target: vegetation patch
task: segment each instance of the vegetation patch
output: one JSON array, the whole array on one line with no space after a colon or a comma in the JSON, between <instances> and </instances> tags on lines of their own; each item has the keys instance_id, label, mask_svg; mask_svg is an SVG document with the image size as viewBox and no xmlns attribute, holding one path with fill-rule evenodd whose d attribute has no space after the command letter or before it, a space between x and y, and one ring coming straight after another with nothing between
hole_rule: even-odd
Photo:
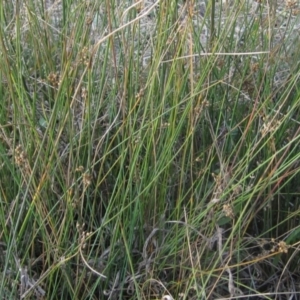
<instances>
[{"instance_id":1,"label":"vegetation patch","mask_svg":"<svg viewBox=\"0 0 300 300\"><path fill-rule=\"evenodd\" d=\"M299 265L300 146L299 87L299 8L297 1L215 1L135 0L53 1L30 0L26 1L2 1L0 8L0 190L0 289L2 299L298 299L300 274Z\"/></svg>"}]
</instances>

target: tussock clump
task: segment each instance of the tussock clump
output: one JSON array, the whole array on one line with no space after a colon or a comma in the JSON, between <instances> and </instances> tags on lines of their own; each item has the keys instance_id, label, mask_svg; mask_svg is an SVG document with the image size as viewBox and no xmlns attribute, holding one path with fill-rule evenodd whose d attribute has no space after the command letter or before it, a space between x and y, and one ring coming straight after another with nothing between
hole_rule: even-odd
<instances>
[{"instance_id":1,"label":"tussock clump","mask_svg":"<svg viewBox=\"0 0 300 300\"><path fill-rule=\"evenodd\" d=\"M1 95L0 112L0 287L7 299L47 299L53 297L76 299L220 299L256 297L285 299L297 296L299 277L298 259L299 171L299 102L297 57L298 7L296 1L129 1L125 0L69 1L35 1L5 1L0 18L0 91Z\"/></svg>"}]
</instances>

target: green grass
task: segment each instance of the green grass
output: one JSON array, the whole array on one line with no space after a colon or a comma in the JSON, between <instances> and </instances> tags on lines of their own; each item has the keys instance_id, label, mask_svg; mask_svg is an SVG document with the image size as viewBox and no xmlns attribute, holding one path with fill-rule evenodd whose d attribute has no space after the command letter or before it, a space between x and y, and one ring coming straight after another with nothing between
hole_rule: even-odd
<instances>
[{"instance_id":1,"label":"green grass","mask_svg":"<svg viewBox=\"0 0 300 300\"><path fill-rule=\"evenodd\" d=\"M217 299L283 299L299 291L299 179L300 139L298 49L294 35L295 9L286 8L283 12L287 26L281 29L266 3L252 7L245 1L238 1L231 7L211 0L202 16L199 2L166 0L157 2L116 0L78 1L57 1L49 7L41 0L27 0L22 7L20 2L0 1L0 201L0 299L148 299Z\"/></svg>"}]
</instances>

